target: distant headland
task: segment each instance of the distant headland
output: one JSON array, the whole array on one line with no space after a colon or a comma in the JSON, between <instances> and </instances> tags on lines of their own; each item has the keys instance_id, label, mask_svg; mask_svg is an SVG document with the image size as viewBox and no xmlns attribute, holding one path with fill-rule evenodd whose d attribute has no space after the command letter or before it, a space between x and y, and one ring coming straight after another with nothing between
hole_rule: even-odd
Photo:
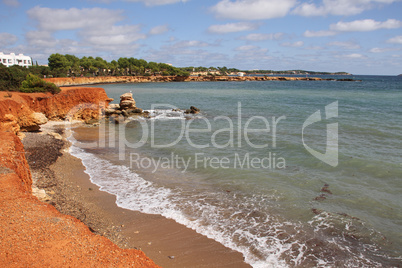
<instances>
[{"instance_id":1,"label":"distant headland","mask_svg":"<svg viewBox=\"0 0 402 268\"><path fill-rule=\"evenodd\" d=\"M82 57L81 59L73 55L62 55L57 53L51 55L48 59L48 65L33 65L25 66L13 65L8 67L0 63L0 91L43 92L50 92L54 94L61 90L55 86L65 86L94 84L115 83L158 82L183 82L206 81L287 81L305 80L318 81L324 80L349 81L357 81L352 79L342 77L338 78L330 77L311 77L319 75L343 76L351 74L345 72L334 72L336 73L299 70L288 70L284 71L264 70L240 70L235 68L219 67L175 67L171 64L165 63L148 62L142 59L130 58L121 58L108 62L100 57Z\"/></svg>"},{"instance_id":2,"label":"distant headland","mask_svg":"<svg viewBox=\"0 0 402 268\"><path fill-rule=\"evenodd\" d=\"M229 68L225 66L221 67L196 67L192 66L186 67L176 67L169 63L164 63L148 62L143 59L121 57L117 60L113 60L109 62L100 57L85 56L81 58L73 55L56 53L49 56L47 65L39 65L32 60L32 66L26 66L31 73L40 77L44 77L48 78L55 77L84 77L107 76L239 76L262 75L351 75L346 72L328 72L300 70L281 70L279 71L267 69L261 70L243 70L236 68ZM12 67L19 67L17 66L9 66Z\"/></svg>"}]
</instances>

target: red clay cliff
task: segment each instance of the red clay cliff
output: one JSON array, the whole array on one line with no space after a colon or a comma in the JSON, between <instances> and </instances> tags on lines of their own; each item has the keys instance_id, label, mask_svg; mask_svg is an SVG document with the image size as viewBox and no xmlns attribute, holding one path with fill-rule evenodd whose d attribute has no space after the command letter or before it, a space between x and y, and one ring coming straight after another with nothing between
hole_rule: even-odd
<instances>
[{"instance_id":1,"label":"red clay cliff","mask_svg":"<svg viewBox=\"0 0 402 268\"><path fill-rule=\"evenodd\" d=\"M72 88L63 88L59 94L53 95L50 93L24 93L14 92L10 93L0 92L0 131L11 131L15 133L21 130L29 130L38 123L38 113L45 115L48 120L64 120L69 114L72 115L72 119L80 119L86 121L93 119L98 119L99 111L103 109L109 104L112 99L108 98L104 90L100 88L70 87Z\"/></svg>"},{"instance_id":2,"label":"red clay cliff","mask_svg":"<svg viewBox=\"0 0 402 268\"><path fill-rule=\"evenodd\" d=\"M49 119L64 119L72 108L83 103L92 103L87 107L79 111L74 117L83 119L96 118L98 109L102 109L110 101L103 89L91 88L69 88L56 95L40 93L33 94L11 93L0 92L0 267L159 267L141 251L133 249L121 249L106 238L92 233L82 222L75 218L61 214L51 205L41 202L31 194L32 179L22 143L16 135L20 130L41 122L33 122L40 120L44 115Z\"/></svg>"}]
</instances>

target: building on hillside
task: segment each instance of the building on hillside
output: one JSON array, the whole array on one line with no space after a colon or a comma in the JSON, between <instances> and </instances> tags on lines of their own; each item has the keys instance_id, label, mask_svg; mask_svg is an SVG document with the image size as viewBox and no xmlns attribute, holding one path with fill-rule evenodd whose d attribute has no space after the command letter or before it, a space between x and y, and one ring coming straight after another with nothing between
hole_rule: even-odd
<instances>
[{"instance_id":1,"label":"building on hillside","mask_svg":"<svg viewBox=\"0 0 402 268\"><path fill-rule=\"evenodd\" d=\"M18 65L23 67L27 67L32 66L32 61L31 57L20 54L16 55L15 53L5 54L2 52L0 52L0 63L1 63L7 67L14 65Z\"/></svg>"}]
</instances>

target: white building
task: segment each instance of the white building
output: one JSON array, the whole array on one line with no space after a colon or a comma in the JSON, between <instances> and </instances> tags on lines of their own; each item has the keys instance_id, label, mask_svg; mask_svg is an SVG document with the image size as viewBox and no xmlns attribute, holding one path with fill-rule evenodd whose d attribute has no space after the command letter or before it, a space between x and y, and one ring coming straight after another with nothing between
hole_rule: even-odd
<instances>
[{"instance_id":1,"label":"white building","mask_svg":"<svg viewBox=\"0 0 402 268\"><path fill-rule=\"evenodd\" d=\"M27 56L25 56L22 54L16 55L13 53L7 54L3 54L3 52L0 52L0 63L1 63L7 67L14 65L18 65L24 67L32 66L32 61L31 57Z\"/></svg>"}]
</instances>

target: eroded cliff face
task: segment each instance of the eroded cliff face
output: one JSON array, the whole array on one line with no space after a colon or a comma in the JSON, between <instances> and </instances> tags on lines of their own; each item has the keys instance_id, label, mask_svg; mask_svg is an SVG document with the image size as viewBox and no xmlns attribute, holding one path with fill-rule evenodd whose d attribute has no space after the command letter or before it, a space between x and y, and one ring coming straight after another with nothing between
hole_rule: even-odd
<instances>
[{"instance_id":1,"label":"eroded cliff face","mask_svg":"<svg viewBox=\"0 0 402 268\"><path fill-rule=\"evenodd\" d=\"M163 82L182 81L186 80L183 76L183 78L174 76L99 76L97 77L79 77L57 78L45 78L44 80L55 84L58 86L67 86L86 85L97 84L118 83L131 83L154 82Z\"/></svg>"},{"instance_id":2,"label":"eroded cliff face","mask_svg":"<svg viewBox=\"0 0 402 268\"><path fill-rule=\"evenodd\" d=\"M16 133L20 131L34 131L39 129L37 126L46 122L38 113L45 115L48 120L63 120L67 118L76 119L80 119L88 122L93 119L97 120L112 99L108 98L103 88L74 87L76 88L65 88L59 94L53 95L49 93L12 93L10 98L6 94L0 95L0 131L10 131Z\"/></svg>"},{"instance_id":3,"label":"eroded cliff face","mask_svg":"<svg viewBox=\"0 0 402 268\"><path fill-rule=\"evenodd\" d=\"M93 233L78 219L60 213L51 205L41 202L35 197L31 195L31 176L21 141L13 132L0 132L0 247L0 267L128 267L159 267L141 251L133 249L121 249L106 238Z\"/></svg>"},{"instance_id":4,"label":"eroded cliff face","mask_svg":"<svg viewBox=\"0 0 402 268\"><path fill-rule=\"evenodd\" d=\"M31 193L31 188L32 184L31 173L26 159L24 150L23 145L18 137L14 133L6 132L0 132L0 181L1 189L0 191L4 194L10 193L14 191L24 193ZM12 183L11 184L5 183L8 177Z\"/></svg>"},{"instance_id":5,"label":"eroded cliff face","mask_svg":"<svg viewBox=\"0 0 402 268\"><path fill-rule=\"evenodd\" d=\"M66 86L85 85L96 84L119 83L133 83L156 82L194 82L217 81L284 81L307 80L311 80L318 81L323 80L322 78L308 77L285 77L263 76L246 76L242 77L236 76L188 76L190 77L182 76L115 76L101 76L97 77L81 77L73 78L75 77L61 78L47 78L43 80L53 83L59 86Z\"/></svg>"},{"instance_id":6,"label":"eroded cliff face","mask_svg":"<svg viewBox=\"0 0 402 268\"><path fill-rule=\"evenodd\" d=\"M0 92L0 176L17 176L20 183L13 185L21 189L19 190L31 192L31 187L32 183L30 171L24 153L24 149L21 142L15 134L21 131L34 131L38 130L40 125L46 123L49 118L51 120L64 119L69 116L73 119L80 119L85 120L98 119L100 115L111 100L107 96L105 92L102 88L70 88L63 89L61 93L54 95L47 93L36 93L32 94L15 92L8 94L4 92Z\"/></svg>"},{"instance_id":7,"label":"eroded cliff face","mask_svg":"<svg viewBox=\"0 0 402 268\"><path fill-rule=\"evenodd\" d=\"M99 109L103 109L111 101L102 88L69 88L56 95L40 93L30 94L0 92L0 242L0 267L41 267L45 266L52 267L66 266L73 267L97 267L101 266L114 267L159 267L142 252L134 249L120 249L106 238L92 233L82 222L75 218L61 214L51 205L42 202L32 195L32 176L26 159L23 145L16 134L21 130L26 130L43 123L50 119L64 119L70 115L74 118L86 119L99 117Z\"/></svg>"}]
</instances>

